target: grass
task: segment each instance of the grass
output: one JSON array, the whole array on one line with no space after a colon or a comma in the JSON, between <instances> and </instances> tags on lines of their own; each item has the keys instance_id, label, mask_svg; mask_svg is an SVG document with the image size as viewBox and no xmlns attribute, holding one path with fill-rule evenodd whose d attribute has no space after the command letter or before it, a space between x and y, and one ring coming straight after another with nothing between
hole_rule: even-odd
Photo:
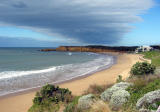
<instances>
[{"instance_id":1,"label":"grass","mask_svg":"<svg viewBox=\"0 0 160 112\"><path fill-rule=\"evenodd\" d=\"M116 83L124 82L124 81L121 75L118 75L118 78L116 79Z\"/></svg>"},{"instance_id":2,"label":"grass","mask_svg":"<svg viewBox=\"0 0 160 112\"><path fill-rule=\"evenodd\" d=\"M159 76L155 77L157 76L151 76L147 77L143 76L144 77L139 78L141 77L131 79L130 82L131 82L135 84L127 89L127 90L130 94L131 95L127 103L125 104L123 109L125 110L123 111L128 110L128 108L132 109L133 112L134 112L134 110L136 106L136 104L139 98L143 97L144 95L145 94L149 92L154 91L158 89L160 89L160 80ZM150 108L152 108L151 106Z\"/></svg>"},{"instance_id":3,"label":"grass","mask_svg":"<svg viewBox=\"0 0 160 112\"><path fill-rule=\"evenodd\" d=\"M92 84L94 85L90 85L90 86L86 91L85 90L83 95L92 94L99 95L103 92L108 88L110 88L113 84L106 85L102 85Z\"/></svg>"},{"instance_id":4,"label":"grass","mask_svg":"<svg viewBox=\"0 0 160 112\"><path fill-rule=\"evenodd\" d=\"M92 84L94 85L90 85L88 89L85 91L84 92L82 96L85 95L89 94L93 94L97 96L98 96L108 88L109 88L114 84L106 85L100 85ZM92 111L93 112L92 110L80 110L77 108L78 102L78 98L79 100L80 96L75 96L77 97L74 97L73 101L67 105L66 106L64 110L64 112L88 112ZM106 108L101 108L101 110L104 109ZM102 112L100 111L95 111L98 112Z\"/></svg>"},{"instance_id":5,"label":"grass","mask_svg":"<svg viewBox=\"0 0 160 112\"><path fill-rule=\"evenodd\" d=\"M56 104L48 101L44 101L46 102L42 105L34 104L33 105L28 111L29 112L57 112L59 110L60 106L60 104Z\"/></svg>"},{"instance_id":6,"label":"grass","mask_svg":"<svg viewBox=\"0 0 160 112\"><path fill-rule=\"evenodd\" d=\"M148 108L150 110L157 110L157 108L156 108L151 105L149 105ZM155 104L159 106L160 105L160 101L157 101Z\"/></svg>"},{"instance_id":7,"label":"grass","mask_svg":"<svg viewBox=\"0 0 160 112\"><path fill-rule=\"evenodd\" d=\"M145 52L141 53L144 55L144 58L147 58L152 60L152 64L156 66L157 67L159 67L160 65L160 51L148 51L150 52Z\"/></svg>"},{"instance_id":8,"label":"grass","mask_svg":"<svg viewBox=\"0 0 160 112\"><path fill-rule=\"evenodd\" d=\"M78 102L78 99L81 97L78 96L74 98L72 102L67 105L66 106L63 112L77 112L81 110L78 110L77 106Z\"/></svg>"}]
</instances>

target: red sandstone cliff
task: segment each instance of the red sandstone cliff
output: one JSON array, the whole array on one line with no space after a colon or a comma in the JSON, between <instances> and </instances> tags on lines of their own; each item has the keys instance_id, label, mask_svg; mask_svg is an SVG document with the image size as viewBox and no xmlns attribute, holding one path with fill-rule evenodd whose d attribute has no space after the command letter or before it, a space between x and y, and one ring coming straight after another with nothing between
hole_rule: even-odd
<instances>
[{"instance_id":1,"label":"red sandstone cliff","mask_svg":"<svg viewBox=\"0 0 160 112\"><path fill-rule=\"evenodd\" d=\"M118 47L114 47L104 46L61 46L55 49L43 49L40 51L63 51L78 52L123 52L134 51L137 47L136 46L130 47L125 47L127 46L123 47L125 46Z\"/></svg>"},{"instance_id":2,"label":"red sandstone cliff","mask_svg":"<svg viewBox=\"0 0 160 112\"><path fill-rule=\"evenodd\" d=\"M56 47L56 51L65 51L78 52L114 52L117 50L112 50L99 48L95 48L80 46L61 46L57 48Z\"/></svg>"}]
</instances>

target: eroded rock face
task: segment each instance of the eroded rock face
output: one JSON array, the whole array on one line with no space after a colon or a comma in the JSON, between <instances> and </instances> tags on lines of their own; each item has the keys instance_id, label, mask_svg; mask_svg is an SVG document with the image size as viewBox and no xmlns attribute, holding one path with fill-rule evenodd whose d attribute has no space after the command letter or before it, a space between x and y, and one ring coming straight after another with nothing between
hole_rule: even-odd
<instances>
[{"instance_id":1,"label":"eroded rock face","mask_svg":"<svg viewBox=\"0 0 160 112\"><path fill-rule=\"evenodd\" d=\"M121 89L122 90L119 90L113 93L113 95L111 97L110 103L109 104L113 111L114 110L118 110L123 104L127 102L127 101L130 96L129 92L125 90Z\"/></svg>"},{"instance_id":2,"label":"eroded rock face","mask_svg":"<svg viewBox=\"0 0 160 112\"><path fill-rule=\"evenodd\" d=\"M114 85L110 88L104 91L100 96L103 101L110 101L112 95L116 92L120 90L121 90L121 91L126 89L133 84L125 82L121 82L119 83L118 83Z\"/></svg>"},{"instance_id":3,"label":"eroded rock face","mask_svg":"<svg viewBox=\"0 0 160 112\"><path fill-rule=\"evenodd\" d=\"M83 110L84 109L88 109L92 106L95 101L96 103L96 99L94 95L93 94L90 94L83 96L79 98L78 103L78 108Z\"/></svg>"},{"instance_id":4,"label":"eroded rock face","mask_svg":"<svg viewBox=\"0 0 160 112\"><path fill-rule=\"evenodd\" d=\"M156 103L158 101L160 101L160 90L155 90L157 91L153 91L146 94L141 98L137 101L136 108L140 110L143 108L148 108L144 106L148 105L152 105Z\"/></svg>"}]
</instances>

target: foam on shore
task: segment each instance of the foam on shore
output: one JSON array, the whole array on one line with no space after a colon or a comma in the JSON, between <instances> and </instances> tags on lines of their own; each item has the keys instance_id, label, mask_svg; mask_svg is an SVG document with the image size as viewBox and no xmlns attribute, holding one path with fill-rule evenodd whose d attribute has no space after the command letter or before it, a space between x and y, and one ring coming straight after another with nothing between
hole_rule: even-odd
<instances>
[{"instance_id":1,"label":"foam on shore","mask_svg":"<svg viewBox=\"0 0 160 112\"><path fill-rule=\"evenodd\" d=\"M39 87L47 83L60 83L66 81L71 80L75 78L87 75L110 67L111 66L115 63L115 57L106 55L103 55L98 58L88 62L77 64L70 64L59 66L54 66L47 68L39 70L23 71L9 71L1 72L0 75L0 96L16 92L22 91Z\"/></svg>"}]
</instances>

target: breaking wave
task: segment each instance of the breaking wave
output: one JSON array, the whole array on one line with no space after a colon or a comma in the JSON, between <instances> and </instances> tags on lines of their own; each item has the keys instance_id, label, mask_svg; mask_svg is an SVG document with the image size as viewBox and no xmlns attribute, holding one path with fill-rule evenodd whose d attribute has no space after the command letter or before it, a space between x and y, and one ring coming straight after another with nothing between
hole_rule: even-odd
<instances>
[{"instance_id":1,"label":"breaking wave","mask_svg":"<svg viewBox=\"0 0 160 112\"><path fill-rule=\"evenodd\" d=\"M115 57L106 55L103 55L98 58L88 62L76 64L70 64L58 66L53 66L46 68L41 69L39 70L21 71L8 71L0 72L0 95L4 95L15 92L22 91L27 89L34 88L41 86L47 83L58 83L82 76L88 75L101 70L104 69L108 68L114 64L115 62Z\"/></svg>"}]
</instances>

